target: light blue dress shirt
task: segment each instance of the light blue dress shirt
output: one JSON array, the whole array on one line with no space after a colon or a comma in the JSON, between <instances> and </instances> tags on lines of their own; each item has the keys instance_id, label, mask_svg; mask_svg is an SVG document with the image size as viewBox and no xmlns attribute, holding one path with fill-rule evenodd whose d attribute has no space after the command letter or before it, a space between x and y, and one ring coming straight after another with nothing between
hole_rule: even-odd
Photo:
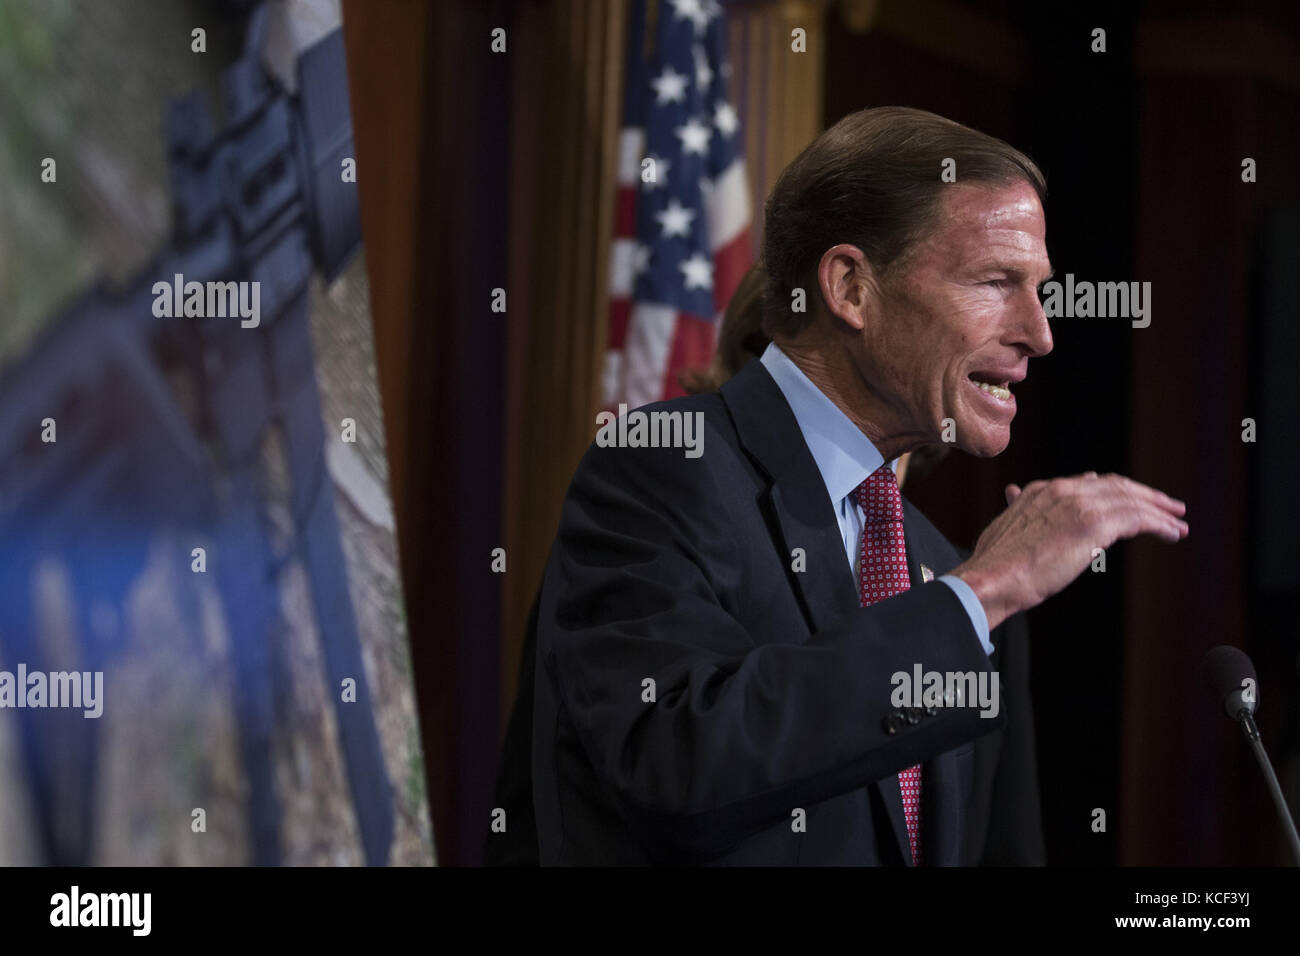
<instances>
[{"instance_id":1,"label":"light blue dress shirt","mask_svg":"<svg viewBox=\"0 0 1300 956\"><path fill-rule=\"evenodd\" d=\"M866 436L794 363L775 343L770 343L760 360L774 379L791 408L808 447L824 480L839 526L848 562L856 580L856 560L860 549L864 518L851 493L872 473L885 463L883 457ZM946 573L937 579L952 589L960 600L986 653L993 654L985 611L970 586L958 577ZM889 463L897 472L898 458Z\"/></svg>"}]
</instances>

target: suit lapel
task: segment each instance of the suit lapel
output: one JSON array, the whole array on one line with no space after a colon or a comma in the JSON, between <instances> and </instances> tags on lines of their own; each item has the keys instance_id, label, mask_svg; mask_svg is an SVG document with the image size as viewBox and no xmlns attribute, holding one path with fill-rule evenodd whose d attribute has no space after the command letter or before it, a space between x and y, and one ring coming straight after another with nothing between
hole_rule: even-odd
<instances>
[{"instance_id":1,"label":"suit lapel","mask_svg":"<svg viewBox=\"0 0 1300 956\"><path fill-rule=\"evenodd\" d=\"M815 487L809 487L808 476L798 469L777 479L770 492L771 507L780 527L783 546L783 558L789 566L794 548L803 549L807 569L791 573L812 633L832 625L835 620L859 606L852 574L845 558L843 542L820 475L814 466Z\"/></svg>"},{"instance_id":2,"label":"suit lapel","mask_svg":"<svg viewBox=\"0 0 1300 956\"><path fill-rule=\"evenodd\" d=\"M846 559L838 524L822 477L789 406L776 383L760 362L751 361L721 388L742 443L772 482L764 503L784 565L790 569L794 548L803 549L805 570L788 572L809 626L814 634L859 605L858 592Z\"/></svg>"}]
</instances>

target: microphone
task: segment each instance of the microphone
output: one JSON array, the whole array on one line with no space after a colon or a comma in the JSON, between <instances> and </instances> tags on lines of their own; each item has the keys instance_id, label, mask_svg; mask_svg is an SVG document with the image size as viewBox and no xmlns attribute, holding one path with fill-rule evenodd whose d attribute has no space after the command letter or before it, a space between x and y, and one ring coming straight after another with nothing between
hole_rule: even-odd
<instances>
[{"instance_id":1,"label":"microphone","mask_svg":"<svg viewBox=\"0 0 1300 956\"><path fill-rule=\"evenodd\" d=\"M1297 866L1300 866L1300 839L1273 768L1265 752L1260 734L1253 717L1258 701L1258 684L1253 663L1245 653L1233 646L1221 645L1209 651L1202 662L1201 671L1205 683L1230 718L1238 722L1260 766L1281 821Z\"/></svg>"},{"instance_id":2,"label":"microphone","mask_svg":"<svg viewBox=\"0 0 1300 956\"><path fill-rule=\"evenodd\" d=\"M1238 720L1243 710L1253 717L1257 704L1257 688L1256 671L1250 658L1238 648L1222 644L1208 652L1202 663L1202 674L1207 685L1216 698L1223 702L1226 714L1233 720Z\"/></svg>"}]
</instances>

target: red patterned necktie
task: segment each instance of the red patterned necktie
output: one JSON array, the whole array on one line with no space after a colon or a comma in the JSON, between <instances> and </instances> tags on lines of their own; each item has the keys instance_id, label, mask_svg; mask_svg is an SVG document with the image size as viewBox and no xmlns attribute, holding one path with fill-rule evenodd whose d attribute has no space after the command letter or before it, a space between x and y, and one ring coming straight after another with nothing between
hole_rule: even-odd
<instances>
[{"instance_id":1,"label":"red patterned necktie","mask_svg":"<svg viewBox=\"0 0 1300 956\"><path fill-rule=\"evenodd\" d=\"M865 607L905 591L910 587L905 546L902 501L893 468L887 463L876 470L851 493L866 516L859 556L860 604ZM899 780L914 865L920 866L922 862L920 831L921 769L918 764L899 773Z\"/></svg>"}]
</instances>

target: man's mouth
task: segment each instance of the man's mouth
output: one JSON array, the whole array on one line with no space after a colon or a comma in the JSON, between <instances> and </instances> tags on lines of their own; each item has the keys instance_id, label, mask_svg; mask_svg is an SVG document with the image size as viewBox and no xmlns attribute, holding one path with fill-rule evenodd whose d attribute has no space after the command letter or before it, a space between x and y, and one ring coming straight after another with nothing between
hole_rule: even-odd
<instances>
[{"instance_id":1,"label":"man's mouth","mask_svg":"<svg viewBox=\"0 0 1300 956\"><path fill-rule=\"evenodd\" d=\"M1012 393L1010 389L1011 380L994 373L974 372L967 377L979 388L1000 401L1008 402L1012 400Z\"/></svg>"}]
</instances>

